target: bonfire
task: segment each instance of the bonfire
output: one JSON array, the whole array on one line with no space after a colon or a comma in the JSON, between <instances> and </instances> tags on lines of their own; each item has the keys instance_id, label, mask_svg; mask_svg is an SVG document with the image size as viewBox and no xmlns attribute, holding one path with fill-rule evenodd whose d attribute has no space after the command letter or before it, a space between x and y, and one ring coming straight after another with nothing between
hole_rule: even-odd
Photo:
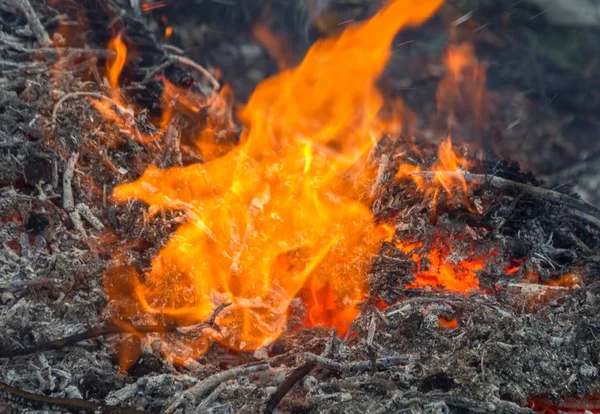
<instances>
[{"instance_id":1,"label":"bonfire","mask_svg":"<svg viewBox=\"0 0 600 414\"><path fill-rule=\"evenodd\" d=\"M121 3L115 0L29 2L14 0L0 4L0 91L2 186L0 357L5 361L0 386L6 397L1 409L106 412L317 412L514 413L599 412L598 338L600 210L566 186L549 186L515 161L528 161L524 153L510 154L521 117L506 126L505 118L537 104L515 87L488 88L489 61L477 57L483 31L489 43L494 34L473 15L441 0L390 0L362 7L317 1L295 6L260 3L254 16L227 27L235 36L212 39L210 21L191 25L177 5L162 1ZM230 62L217 65L232 50L267 67L259 75ZM414 88L404 88L408 75L425 85L427 101L415 104ZM303 13L300 29L278 9L290 6ZM215 3L197 10L242 10L244 6ZM444 35L443 47L426 36L434 29ZM191 56L194 41L203 45L205 57ZM275 24L281 17L288 34Z\"/></svg>"}]
</instances>

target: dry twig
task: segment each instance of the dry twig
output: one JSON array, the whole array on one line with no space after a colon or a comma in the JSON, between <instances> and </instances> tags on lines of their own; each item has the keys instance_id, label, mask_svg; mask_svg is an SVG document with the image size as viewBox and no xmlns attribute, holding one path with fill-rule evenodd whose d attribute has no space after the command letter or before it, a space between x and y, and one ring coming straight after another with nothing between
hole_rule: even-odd
<instances>
[{"instance_id":1,"label":"dry twig","mask_svg":"<svg viewBox=\"0 0 600 414\"><path fill-rule=\"evenodd\" d=\"M310 362L305 362L305 363L296 368L287 376L285 380L269 398L264 409L263 413L268 414L272 413L282 400L297 382L308 375L317 364Z\"/></svg>"},{"instance_id":2,"label":"dry twig","mask_svg":"<svg viewBox=\"0 0 600 414\"><path fill-rule=\"evenodd\" d=\"M95 413L118 414L152 414L149 412L135 409L112 406L96 403L81 399L61 398L52 397L33 393L16 388L0 381L0 390L12 396L22 400L28 403L34 404L42 407L47 406L56 407L60 407L74 413L86 412Z\"/></svg>"},{"instance_id":3,"label":"dry twig","mask_svg":"<svg viewBox=\"0 0 600 414\"><path fill-rule=\"evenodd\" d=\"M10 0L14 6L19 8L24 14L27 20L32 31L36 37L41 46L46 47L51 46L51 41L47 32L38 17L29 0Z\"/></svg>"},{"instance_id":4,"label":"dry twig","mask_svg":"<svg viewBox=\"0 0 600 414\"><path fill-rule=\"evenodd\" d=\"M112 99L107 96L101 94L96 92L73 92L67 94L60 98L55 105L52 112L52 125L54 126L56 123L56 119L58 112L66 100L71 99L82 96L95 97L93 98L102 99L112 103L118 110L122 110L120 106L115 104Z\"/></svg>"},{"instance_id":5,"label":"dry twig","mask_svg":"<svg viewBox=\"0 0 600 414\"><path fill-rule=\"evenodd\" d=\"M188 332L184 331L176 325L167 324L165 325L132 325L128 326L116 325L109 325L90 329L81 333L70 336L60 339L39 344L29 348L25 348L9 350L0 350L0 358L9 358L28 355L42 351L59 349L76 344L83 341L103 336L115 334L130 334L132 330L138 333L173 333L187 336ZM202 325L219 330L214 321L217 315L226 307L231 303L224 303L214 310L212 316ZM198 332L199 325L195 325L195 330Z\"/></svg>"},{"instance_id":6,"label":"dry twig","mask_svg":"<svg viewBox=\"0 0 600 414\"><path fill-rule=\"evenodd\" d=\"M358 373L367 371L371 369L371 361L359 361L348 363L342 363L322 356L307 352L303 355L306 361L319 365L330 370L345 373ZM387 369L402 363L404 364L415 361L415 357L407 355L398 355L389 357L379 358L376 361L376 366L377 370Z\"/></svg>"}]
</instances>

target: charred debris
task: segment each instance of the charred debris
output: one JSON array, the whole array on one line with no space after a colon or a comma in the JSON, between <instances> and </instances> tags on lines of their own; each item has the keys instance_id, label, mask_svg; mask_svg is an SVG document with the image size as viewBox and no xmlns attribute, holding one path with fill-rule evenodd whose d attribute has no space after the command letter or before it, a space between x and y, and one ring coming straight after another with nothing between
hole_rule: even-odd
<instances>
[{"instance_id":1,"label":"charred debris","mask_svg":"<svg viewBox=\"0 0 600 414\"><path fill-rule=\"evenodd\" d=\"M131 334L131 327L114 324L107 310L102 275L117 253L142 274L185 217L181 211L150 215L139 200L117 205L110 196L115 186L138 178L150 164L163 168L206 162L205 154L193 144L198 132L210 126L219 132L218 150L225 152L237 145L241 131L238 122L213 122L224 113L209 104L196 107L189 101L224 89L207 62L191 58L161 37L168 23L151 15L139 2L5 0L0 2L0 337L2 412L218 413L251 412L554 413L561 409L598 411L600 348L600 210L580 198L569 185L550 187L514 163L471 152L473 146L455 146L453 152L474 162L468 171L451 172L466 183L467 193L440 192L430 198L418 186L436 181L438 149L421 129L399 140L383 136L368 160L378 169L370 206L376 221L388 229L369 275L368 293L348 333L341 337L331 328L303 326L307 311L300 297L291 302L286 331L273 343L254 351L232 351L214 342L205 354L182 365L164 358L156 345ZM253 61L254 72L244 79L232 58L224 69L232 85L266 77L277 66L247 35L233 34L215 46L217 35L204 23L206 47ZM102 117L89 98L114 104L107 65L118 55L107 45L119 33L129 53L117 80L125 97L141 109L121 114L121 125ZM446 271L463 280L475 277L479 286L459 292L426 285ZM166 320L162 324L134 325L138 334L160 333L183 337L195 334ZM260 2L247 1L244 10L218 3L212 9L234 14L232 19L250 24ZM178 89L171 102L177 114L158 130L166 82ZM376 6L353 7L340 3L339 16L363 17ZM127 372L119 372L120 353L139 348L141 353L132 352ZM396 172L406 160L420 169L398 179ZM200 328L220 329L215 320L223 305ZM498 123L518 109L499 106ZM515 100L516 92L506 90L499 100ZM532 143L547 137L530 130ZM307 29L310 33L329 30L323 25ZM156 137L144 143L128 136Z\"/></svg>"}]
</instances>

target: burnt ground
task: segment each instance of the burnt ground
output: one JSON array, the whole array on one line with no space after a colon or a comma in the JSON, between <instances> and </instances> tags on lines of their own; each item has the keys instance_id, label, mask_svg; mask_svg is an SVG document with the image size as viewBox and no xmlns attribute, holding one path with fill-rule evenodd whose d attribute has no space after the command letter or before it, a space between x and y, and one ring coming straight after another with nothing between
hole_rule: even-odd
<instances>
[{"instance_id":1,"label":"burnt ground","mask_svg":"<svg viewBox=\"0 0 600 414\"><path fill-rule=\"evenodd\" d=\"M469 28L457 35L471 37L488 68L490 123L476 132L466 120L457 127L462 143L483 147L486 161L473 173L487 173L524 186L493 187L492 182L478 186L469 197L481 207L481 214L472 214L459 202L450 200L432 216L432 206L408 183L395 182L385 173L373 210L381 221L394 221L397 239L422 242L409 256L388 242L374 260L370 295L348 338L337 338L323 328L300 329L296 326L305 311L301 300L291 310L289 332L265 349L247 353L229 351L215 344L199 359L177 367L159 355L156 346L145 344L141 358L125 373L118 372L118 346L124 335L107 335L55 350L2 359L1 382L39 395L69 399L66 405L82 400L155 412L260 412L289 377L301 377L277 408L283 412L532 412L531 406L542 412L600 394L599 360L600 248L596 213L577 214L579 202L553 198L557 191L599 205L597 117L593 71L593 60L574 67L578 60L532 49L518 33L523 21L506 21L502 12L491 6L476 8ZM101 52L60 53L39 47L36 36L19 10L0 2L0 325L0 354L72 335L109 322L101 275L117 253L142 271L183 218L177 212L148 219L142 203L115 204L109 194L117 184L137 178L150 163L164 167L203 160L185 147L185 136L204 121L181 116L159 143L140 145L98 114L85 95L64 96L74 92L109 94L102 80L106 56ZM414 137L398 143L381 141L375 162L384 154L410 153L414 141L423 150L411 157L427 166L436 155L432 141L442 128L435 123L435 89L443 74L440 55L448 41L448 26L470 8L457 1L420 30L400 35L383 83L390 96L402 96L419 119L414 126ZM242 102L257 82L277 70L274 61L246 32L256 13L219 4L196 21L175 8L167 10L175 39L198 63L220 68ZM406 289L417 271L412 255L425 256L437 239L453 240L453 263L473 256L486 257L486 266L479 274L482 290L464 295L432 289ZM91 3L64 2L63 9L32 2L48 33L56 33L59 21L76 30L60 32L66 46L106 50L110 12ZM126 84L132 85L160 63L166 52L149 38L161 28L153 19L126 17L120 19L134 43L146 51L145 59L128 62ZM303 10L292 9L261 16L277 30L290 36L290 60L294 60L320 32L336 31L334 24L309 27ZM67 410L12 393L0 401L0 412L62 412ZM132 96L148 109L134 121L140 129L153 130L146 120L152 116L156 94L152 83L141 91L131 88ZM336 17L340 21L370 12L373 5L358 10L345 5ZM566 272L579 275L577 286L550 286ZM508 276L503 269L513 260L520 259L519 272ZM173 70L167 76L186 83L188 72ZM528 271L540 275L537 285L521 281ZM575 33L583 51L591 33ZM529 35L553 29L541 24L525 31ZM440 317L457 321L457 327L440 327ZM495 154L520 163L522 172L513 164L498 162ZM511 13L529 20L527 8ZM531 188L548 188L542 195Z\"/></svg>"}]
</instances>

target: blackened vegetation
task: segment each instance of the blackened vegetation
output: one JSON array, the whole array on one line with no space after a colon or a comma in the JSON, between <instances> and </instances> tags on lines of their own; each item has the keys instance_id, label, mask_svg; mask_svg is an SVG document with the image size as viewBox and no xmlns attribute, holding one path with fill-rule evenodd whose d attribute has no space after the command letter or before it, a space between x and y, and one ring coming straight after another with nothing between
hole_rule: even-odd
<instances>
[{"instance_id":1,"label":"blackened vegetation","mask_svg":"<svg viewBox=\"0 0 600 414\"><path fill-rule=\"evenodd\" d=\"M172 50L162 45L156 23L128 9L130 2L62 1L50 8L32 1L42 24L60 49L40 48L24 14L0 1L0 355L4 356L0 387L7 398L0 401L0 412L27 412L39 409L129 412L108 406L121 406L151 412L252 412L275 410L286 412L530 412L527 401L538 395L555 402L600 394L600 331L600 230L555 199L536 196L534 192L494 187L486 180L470 189L468 199L482 208L479 214L468 210L463 198L441 192L435 204L411 183L394 180L396 162L412 160L426 170L435 160L437 148L420 135L399 141L383 140L373 158L373 163L390 154L390 162L380 181L372 208L378 221L395 229L395 239L385 241L370 273L370 293L348 337L339 339L324 328L301 328L307 310L298 299L290 310L289 329L278 341L257 352L232 352L214 344L205 356L177 367L160 354L151 340L128 373L119 373L116 357L121 329L111 326L101 276L111 262L133 266L141 273L148 269L151 259L185 217L176 213L147 217L142 203L116 205L109 195L116 184L137 178L151 162L162 167L202 161L202 156L186 148L186 139L142 145L101 118L85 96L65 100L53 121L54 105L67 94L77 92L108 94L104 82L108 40L121 31L130 53L120 82L127 97L150 113L136 120L139 128L156 129L149 120L160 109L163 78L188 89L205 87L197 76L168 58ZM456 263L473 254L487 258L485 268L478 272L481 290L466 294L430 289L407 289L418 269L411 254L426 255L438 241L451 248ZM213 57L223 52L223 69L234 82L249 84L239 68L254 67L256 81L274 70L273 63L239 27L224 40L212 31ZM484 162L468 172L500 178L532 188L545 188L542 182L511 163ZM78 229L64 203L68 159L77 159L70 182L74 205L84 204L104 226L103 230L86 221ZM202 126L203 118L186 116L173 121L171 138ZM550 112L526 138L542 147L555 114ZM570 272L579 276L581 287L548 286ZM422 243L409 255L396 246L401 239ZM511 123L514 107L506 104L494 116ZM413 58L414 66L403 65L410 74L424 69L421 61ZM511 102L522 94L506 90L500 100ZM547 188L575 198L569 187ZM456 328L440 326L440 318L456 321ZM537 275L536 283L522 283L528 272ZM438 83L433 74L418 83ZM219 11L232 7L219 3Z\"/></svg>"}]
</instances>

